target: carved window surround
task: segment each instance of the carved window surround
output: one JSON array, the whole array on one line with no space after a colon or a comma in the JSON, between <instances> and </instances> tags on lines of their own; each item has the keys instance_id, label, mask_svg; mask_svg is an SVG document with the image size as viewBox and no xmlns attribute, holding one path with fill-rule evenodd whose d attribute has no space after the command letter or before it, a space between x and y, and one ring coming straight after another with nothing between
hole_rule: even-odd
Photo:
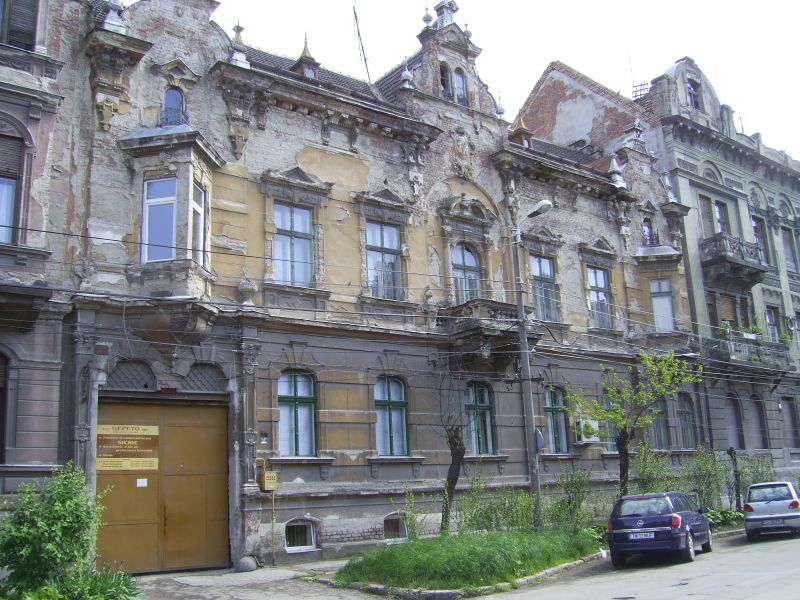
<instances>
[{"instance_id":1,"label":"carved window surround","mask_svg":"<svg viewBox=\"0 0 800 600\"><path fill-rule=\"evenodd\" d=\"M28 73L31 75L48 79L56 79L58 76L64 64L63 62L37 52L32 52L10 46L2 45L0 48L0 66Z\"/></svg>"},{"instance_id":2,"label":"carved window surround","mask_svg":"<svg viewBox=\"0 0 800 600\"><path fill-rule=\"evenodd\" d=\"M594 266L609 270L613 269L619 258L614 249L606 242L601 238L592 244L580 243L578 245L579 254L584 265Z\"/></svg>"},{"instance_id":3,"label":"carved window surround","mask_svg":"<svg viewBox=\"0 0 800 600\"><path fill-rule=\"evenodd\" d=\"M90 80L100 128L105 131L110 130L112 116L117 113L126 114L130 108L130 76L133 70L152 46L150 42L111 31L96 29L90 33L87 43L86 54L90 57L91 73Z\"/></svg>"},{"instance_id":4,"label":"carved window surround","mask_svg":"<svg viewBox=\"0 0 800 600\"><path fill-rule=\"evenodd\" d=\"M377 456L367 457L366 459L370 469L370 476L377 479L380 475L380 465L395 465L410 464L412 467L412 473L415 478L420 477L420 468L425 459L425 456L418 456L409 455L405 456Z\"/></svg>"}]
</instances>

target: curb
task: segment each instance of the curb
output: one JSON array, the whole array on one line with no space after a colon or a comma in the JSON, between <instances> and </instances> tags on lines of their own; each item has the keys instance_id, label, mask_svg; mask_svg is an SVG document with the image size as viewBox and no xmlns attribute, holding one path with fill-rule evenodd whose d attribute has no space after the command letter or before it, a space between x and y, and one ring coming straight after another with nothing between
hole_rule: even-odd
<instances>
[{"instance_id":1,"label":"curb","mask_svg":"<svg viewBox=\"0 0 800 600\"><path fill-rule=\"evenodd\" d=\"M507 592L520 587L530 586L539 582L546 578L559 574L584 564L606 557L607 553L604 549L576 561L555 566L530 576L520 578L511 583L507 582L463 590L434 590L398 588L376 584L353 583L343 587L383 596L389 595L406 600L453 600L470 597L486 595L497 592ZM319 577L318 582L334 587L338 587L332 579Z\"/></svg>"}]
</instances>

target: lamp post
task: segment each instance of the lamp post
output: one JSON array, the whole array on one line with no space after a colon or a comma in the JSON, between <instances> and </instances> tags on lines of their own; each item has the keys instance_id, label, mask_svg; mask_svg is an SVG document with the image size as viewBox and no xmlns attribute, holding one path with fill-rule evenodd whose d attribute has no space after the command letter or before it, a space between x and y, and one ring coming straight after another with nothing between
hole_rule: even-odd
<instances>
[{"instance_id":1,"label":"lamp post","mask_svg":"<svg viewBox=\"0 0 800 600\"><path fill-rule=\"evenodd\" d=\"M528 457L528 468L531 491L535 496L535 505L534 524L537 528L541 526L541 494L538 459L539 445L537 438L537 430L535 424L533 395L530 362L530 350L528 342L525 310L523 298L523 286L519 254L519 248L521 244L521 223L527 219L533 218L546 212L552 208L552 202L546 199L537 203L530 212L523 218L518 220L513 231L513 247L512 258L515 280L515 290L521 367L522 371L522 390L523 410L527 435Z\"/></svg>"}]
</instances>

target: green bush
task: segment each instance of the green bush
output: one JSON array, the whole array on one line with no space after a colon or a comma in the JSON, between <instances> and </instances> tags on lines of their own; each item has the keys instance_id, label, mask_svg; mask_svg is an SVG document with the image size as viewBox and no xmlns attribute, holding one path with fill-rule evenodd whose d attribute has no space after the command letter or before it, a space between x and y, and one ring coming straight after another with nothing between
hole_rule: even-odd
<instances>
[{"instance_id":1,"label":"green bush","mask_svg":"<svg viewBox=\"0 0 800 600\"><path fill-rule=\"evenodd\" d=\"M741 493L746 494L748 488L751 484L770 481L774 481L776 477L771 456L765 455L753 457L743 453L737 456L737 461L740 474Z\"/></svg>"},{"instance_id":2,"label":"green bush","mask_svg":"<svg viewBox=\"0 0 800 600\"><path fill-rule=\"evenodd\" d=\"M711 510L706 514L713 527L717 528L724 527L730 527L741 526L744 518L743 513L734 509L720 509L716 510Z\"/></svg>"},{"instance_id":3,"label":"green bush","mask_svg":"<svg viewBox=\"0 0 800 600\"><path fill-rule=\"evenodd\" d=\"M684 491L697 493L700 506L711 508L719 508L721 503L721 497L725 488L725 483L729 469L727 461L719 459L713 450L700 446L692 458L682 465L680 475Z\"/></svg>"},{"instance_id":4,"label":"green bush","mask_svg":"<svg viewBox=\"0 0 800 600\"><path fill-rule=\"evenodd\" d=\"M9 570L6 582L11 588L21 591L36 590L50 581L65 579L73 570L90 566L94 559L96 534L102 509L90 494L85 474L70 462L62 472L56 474L44 485L24 484L20 486L17 501L11 508L11 512L0 528L0 565Z\"/></svg>"},{"instance_id":5,"label":"green bush","mask_svg":"<svg viewBox=\"0 0 800 600\"><path fill-rule=\"evenodd\" d=\"M517 578L532 574L561 563L575 560L596 550L598 546L589 532L570 533L548 531L544 532L492 532L484 534L466 534L423 539L400 545L393 545L351 560L336 576L336 583L342 586L353 582L372 582L391 586L434 589L462 589L513 581Z\"/></svg>"},{"instance_id":6,"label":"green bush","mask_svg":"<svg viewBox=\"0 0 800 600\"><path fill-rule=\"evenodd\" d=\"M637 489L639 493L647 493L668 491L676 487L676 480L667 454L655 452L648 444L643 442L638 447L635 463L635 467L637 474Z\"/></svg>"},{"instance_id":7,"label":"green bush","mask_svg":"<svg viewBox=\"0 0 800 600\"><path fill-rule=\"evenodd\" d=\"M557 498L552 499L545 513L545 520L548 526L558 529L566 528L571 531L575 531L585 528L592 519L592 514L583 507L590 495L590 471L574 467L569 470L556 475L556 487L559 493Z\"/></svg>"}]
</instances>

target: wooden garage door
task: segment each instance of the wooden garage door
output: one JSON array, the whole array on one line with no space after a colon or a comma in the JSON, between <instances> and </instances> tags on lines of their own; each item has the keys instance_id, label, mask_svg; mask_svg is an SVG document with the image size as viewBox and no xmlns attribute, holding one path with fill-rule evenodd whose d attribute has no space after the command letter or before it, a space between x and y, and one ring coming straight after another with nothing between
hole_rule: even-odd
<instances>
[{"instance_id":1,"label":"wooden garage door","mask_svg":"<svg viewBox=\"0 0 800 600\"><path fill-rule=\"evenodd\" d=\"M227 408L222 406L196 406L110 402L100 404L98 424L97 489L108 491L103 501L105 508L98 537L98 564L114 563L130 573L227 566L229 562L227 484Z\"/></svg>"}]
</instances>

